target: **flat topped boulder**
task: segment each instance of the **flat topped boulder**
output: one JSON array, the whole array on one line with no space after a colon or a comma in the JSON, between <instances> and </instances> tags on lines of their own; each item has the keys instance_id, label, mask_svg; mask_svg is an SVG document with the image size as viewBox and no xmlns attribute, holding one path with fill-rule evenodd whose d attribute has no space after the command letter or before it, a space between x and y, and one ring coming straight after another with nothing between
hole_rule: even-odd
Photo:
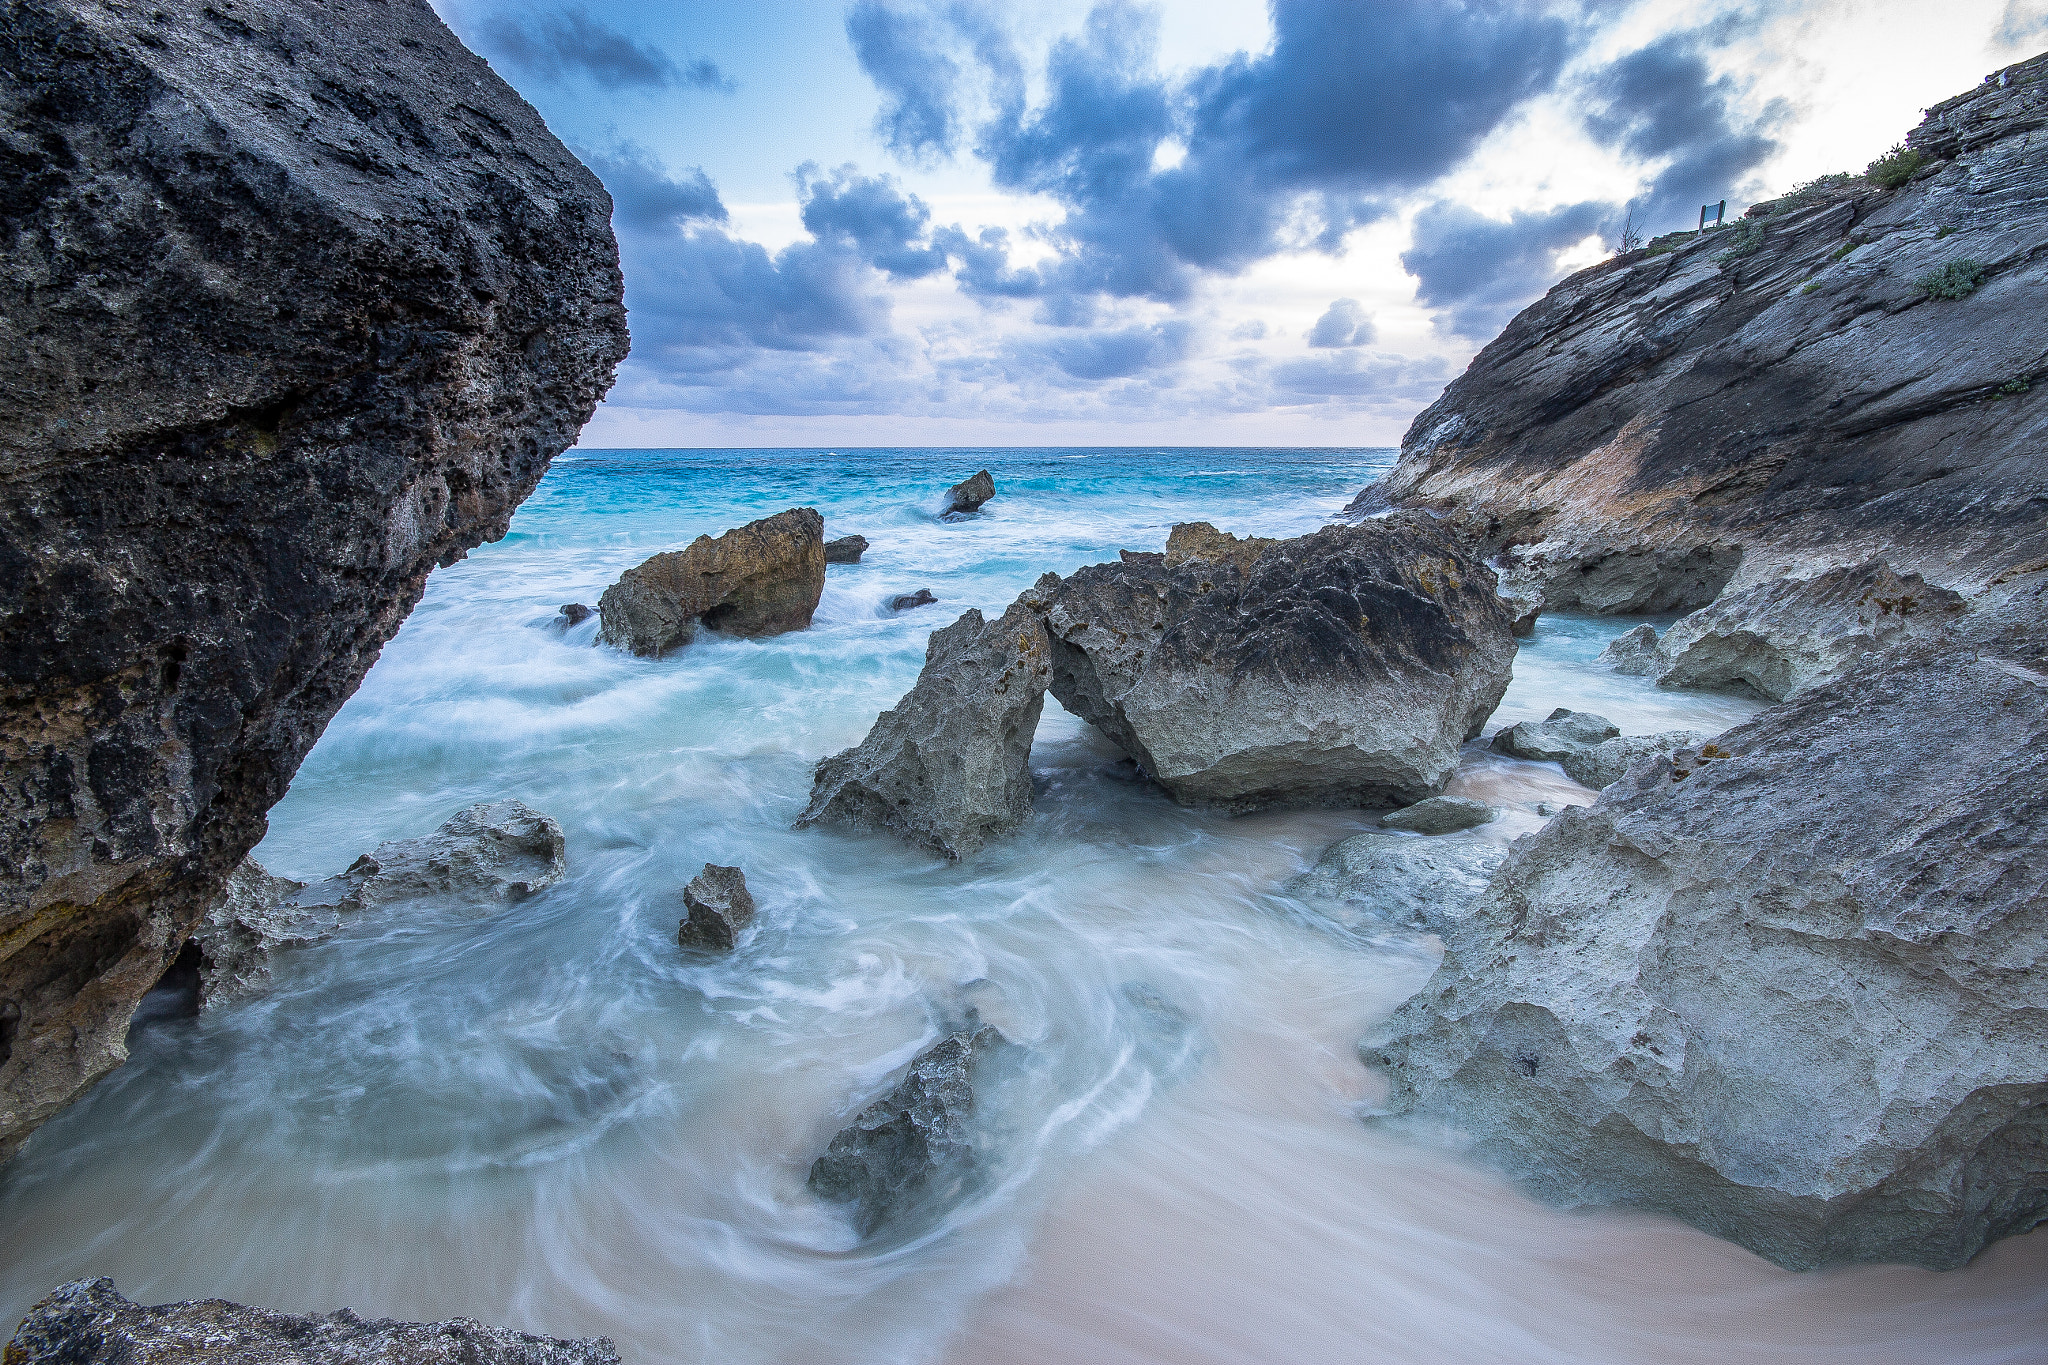
<instances>
[{"instance_id":1,"label":"flat topped boulder","mask_svg":"<svg viewBox=\"0 0 2048 1365\"><path fill-rule=\"evenodd\" d=\"M1382 828L1425 835L1449 834L1486 824L1498 818L1501 810L1482 801L1468 797L1440 796L1427 799L1388 814L1380 820Z\"/></svg>"},{"instance_id":2,"label":"flat topped boulder","mask_svg":"<svg viewBox=\"0 0 2048 1365\"><path fill-rule=\"evenodd\" d=\"M887 831L952 860L972 856L990 839L1018 827L1030 814L1032 790L1028 759L1049 676L1047 637L1036 610L1022 600L992 622L973 609L929 637L925 664L914 687L890 710L882 713L860 745L819 762L810 799L796 825L836 824Z\"/></svg>"},{"instance_id":3,"label":"flat topped boulder","mask_svg":"<svg viewBox=\"0 0 2048 1365\"><path fill-rule=\"evenodd\" d=\"M1052 651L1052 690L1066 708L1097 726L1178 801L1243 810L1282 805L1406 805L1438 793L1454 768L1459 743L1476 734L1506 688L1516 647L1493 573L1463 550L1448 529L1427 516L1398 515L1279 541L1239 540L1203 523L1175 528L1165 557L1134 556L1077 570L1046 595L1044 616Z\"/></svg>"},{"instance_id":4,"label":"flat topped boulder","mask_svg":"<svg viewBox=\"0 0 2048 1365\"><path fill-rule=\"evenodd\" d=\"M328 1314L294 1314L249 1307L218 1298L150 1307L125 1299L110 1279L101 1278L62 1285L31 1308L5 1349L8 1365L184 1365L202 1361L233 1365L620 1365L616 1350L606 1338L561 1339L539 1336L464 1319L422 1323L363 1318L347 1309Z\"/></svg>"},{"instance_id":5,"label":"flat topped boulder","mask_svg":"<svg viewBox=\"0 0 2048 1365\"><path fill-rule=\"evenodd\" d=\"M824 519L814 508L795 508L712 537L701 536L684 550L658 554L626 573L600 597L600 639L640 656L657 656L692 639L698 625L741 637L760 637L808 627L822 594L826 562L823 537Z\"/></svg>"},{"instance_id":6,"label":"flat topped boulder","mask_svg":"<svg viewBox=\"0 0 2048 1365\"><path fill-rule=\"evenodd\" d=\"M870 543L865 537L856 534L837 538L824 543L824 556L826 564L857 564Z\"/></svg>"},{"instance_id":7,"label":"flat topped boulder","mask_svg":"<svg viewBox=\"0 0 2048 1365\"><path fill-rule=\"evenodd\" d=\"M996 489L991 473L984 469L952 487L946 495L946 504L942 516L968 515L978 511L981 506L994 497Z\"/></svg>"}]
</instances>

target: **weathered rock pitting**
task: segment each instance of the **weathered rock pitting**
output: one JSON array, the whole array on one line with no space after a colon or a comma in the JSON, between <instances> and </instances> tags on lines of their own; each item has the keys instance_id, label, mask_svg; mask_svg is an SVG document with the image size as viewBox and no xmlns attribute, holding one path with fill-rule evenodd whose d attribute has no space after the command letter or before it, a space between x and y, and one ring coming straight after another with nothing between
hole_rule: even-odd
<instances>
[{"instance_id":1,"label":"weathered rock pitting","mask_svg":"<svg viewBox=\"0 0 2048 1365\"><path fill-rule=\"evenodd\" d=\"M1430 517L1393 516L1282 541L1240 541L1204 525L1176 527L1165 557L1135 555L1078 570L1042 596L1052 659L1051 689L1066 708L1097 726L1178 801L1243 810L1280 805L1407 805L1441 791L1463 740L1477 734L1507 685L1515 647L1493 574L1462 551L1450 531Z\"/></svg>"},{"instance_id":2,"label":"weathered rock pitting","mask_svg":"<svg viewBox=\"0 0 2048 1365\"><path fill-rule=\"evenodd\" d=\"M127 1020L256 840L301 759L417 600L429 571L504 533L511 513L588 418L628 344L608 195L521 99L455 39L423 0L331 0L315 15L286 0L238 0L232 12L190 0L133 9L90 0L0 6L0 188L11 207L0 250L9 303L0 319L0 577L11 586L0 623L0 758L6 769L0 890L0 1158L123 1056Z\"/></svg>"},{"instance_id":3,"label":"weathered rock pitting","mask_svg":"<svg viewBox=\"0 0 2048 1365\"><path fill-rule=\"evenodd\" d=\"M62 1285L28 1311L5 1350L10 1365L180 1365L203 1360L235 1365L619 1365L619 1356L609 1339L551 1339L460 1318L431 1324L362 1318L346 1308L332 1314L293 1315L212 1299L149 1307L127 1300L107 1278Z\"/></svg>"},{"instance_id":4,"label":"weathered rock pitting","mask_svg":"<svg viewBox=\"0 0 2048 1365\"><path fill-rule=\"evenodd\" d=\"M1431 983L1361 1045L1365 1059L1391 1079L1390 1113L1465 1132L1481 1154L1560 1203L1626 1203L1671 1213L1794 1268L1850 1261L1903 1261L1944 1269L2048 1217L2048 891L2048 641L2035 600L2033 626L1898 649L1764 712L1707 746L1638 764L1589 808L1569 809L1514 850L1471 917L1443 926L1447 954Z\"/></svg>"},{"instance_id":5,"label":"weathered rock pitting","mask_svg":"<svg viewBox=\"0 0 2048 1365\"><path fill-rule=\"evenodd\" d=\"M914 687L892 709L881 714L861 744L818 763L812 794L796 825L835 824L891 831L912 843L952 859L971 857L991 839L1015 829L1030 815L1032 791L1028 760L1048 681L1048 649L1044 627L1031 602L1053 577L1049 575L1000 617L988 622L976 608L929 637L925 664Z\"/></svg>"},{"instance_id":6,"label":"weathered rock pitting","mask_svg":"<svg viewBox=\"0 0 2048 1365\"><path fill-rule=\"evenodd\" d=\"M684 550L657 554L628 571L599 598L600 639L638 655L655 657L691 641L698 625L741 637L760 637L808 627L821 597L825 580L824 519L814 508L794 508L716 536L700 536Z\"/></svg>"},{"instance_id":7,"label":"weathered rock pitting","mask_svg":"<svg viewBox=\"0 0 2048 1365\"><path fill-rule=\"evenodd\" d=\"M686 911L678 926L678 944L685 949L731 950L755 911L755 904L740 868L706 863L703 870L686 885L683 894Z\"/></svg>"},{"instance_id":8,"label":"weathered rock pitting","mask_svg":"<svg viewBox=\"0 0 2048 1365\"><path fill-rule=\"evenodd\" d=\"M1908 140L1931 164L1896 190L1861 179L1754 207L1740 223L1666 249L1634 251L1573 275L1516 318L1409 428L1397 469L1361 495L1358 510L1410 505L1456 515L1483 555L1504 551L1508 578L1540 588L1552 610L1649 613L1702 607L1721 592L1875 558L1965 593L2013 571L2048 564L2048 384L2048 339L2039 304L2048 286L2048 55L2008 68L1972 91L1932 106ZM1983 283L1962 299L1935 298L1916 282L1931 271L1967 259L1983 266Z\"/></svg>"}]
</instances>

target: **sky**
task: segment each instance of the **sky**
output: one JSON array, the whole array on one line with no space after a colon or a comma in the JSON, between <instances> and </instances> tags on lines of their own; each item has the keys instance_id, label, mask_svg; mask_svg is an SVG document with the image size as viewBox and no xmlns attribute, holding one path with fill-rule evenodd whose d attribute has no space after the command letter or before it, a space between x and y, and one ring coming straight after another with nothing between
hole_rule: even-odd
<instances>
[{"instance_id":1,"label":"sky","mask_svg":"<svg viewBox=\"0 0 2048 1365\"><path fill-rule=\"evenodd\" d=\"M434 0L445 21L532 103L613 194L634 347L581 443L586 447L1042 445L1390 445L1512 315L1567 274L1610 255L1626 226L1649 235L1692 226L1704 201L1740 208L1824 173L1858 170L1904 136L1927 106L2048 47L2048 0L1276 0L1272 1L751 0L746 5L636 0Z\"/></svg>"}]
</instances>

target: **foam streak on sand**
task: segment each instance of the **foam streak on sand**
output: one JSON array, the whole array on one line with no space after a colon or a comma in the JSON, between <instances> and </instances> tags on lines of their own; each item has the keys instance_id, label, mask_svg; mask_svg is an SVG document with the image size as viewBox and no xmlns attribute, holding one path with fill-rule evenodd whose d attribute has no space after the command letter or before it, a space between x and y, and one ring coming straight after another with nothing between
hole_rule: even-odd
<instances>
[{"instance_id":1,"label":"foam streak on sand","mask_svg":"<svg viewBox=\"0 0 2048 1365\"><path fill-rule=\"evenodd\" d=\"M1139 782L1112 747L1049 702L1033 754L1036 807L1018 836L951 866L882 835L792 830L816 760L854 744L917 676L927 634L972 605L994 616L1041 573L1162 547L1172 522L1204 519L1238 533L1292 536L1324 523L1392 451L581 452L559 463L500 543L445 571L301 770L258 855L274 872L312 881L386 839L418 837L472 802L516 797L562 822L568 876L500 914L366 913L329 943L279 955L270 996L137 1026L130 1063L46 1129L0 1177L0 1312L11 1317L63 1279L106 1273L139 1303L219 1295L250 1304L430 1320L462 1315L561 1336L610 1335L627 1361L851 1362L1794 1361L2017 1361L2048 1337L2048 1239L2015 1237L1953 1275L1887 1268L1797 1276L1668 1219L1544 1209L1456 1158L1366 1131L1355 1115L1375 1094L1353 1043L1428 976L1435 941L1389 927L1333 924L1277 888L1371 815L1328 811L1235 817L1182 810ZM649 554L802 504L873 543L858 565L833 566L811 629L754 641L707 634L661 661L592 646L596 621L561 630L556 605L588 601ZM977 1094L978 1179L961 1203L866 1247L804 1180L835 1131L971 1013L1017 1042ZM1632 621L1545 617L1493 725L1573 707L1606 714L1627 733L1726 727L1756 707L1738 698L1668 692L1594 668L1593 656ZM1553 768L1502 759L1473 744L1453 788L1507 808L1476 837L1511 839L1537 826L1536 800L1591 800ZM681 887L707 863L742 866L758 910L729 956L677 952ZM999 492L976 516L940 523L933 499L985 465ZM941 606L899 616L882 602L922 586Z\"/></svg>"}]
</instances>

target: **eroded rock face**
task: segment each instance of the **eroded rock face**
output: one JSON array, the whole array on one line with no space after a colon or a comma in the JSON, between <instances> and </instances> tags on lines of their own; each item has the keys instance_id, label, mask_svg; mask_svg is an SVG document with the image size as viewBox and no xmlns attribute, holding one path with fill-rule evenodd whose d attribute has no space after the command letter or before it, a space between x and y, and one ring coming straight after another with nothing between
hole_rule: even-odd
<instances>
[{"instance_id":1,"label":"eroded rock face","mask_svg":"<svg viewBox=\"0 0 2048 1365\"><path fill-rule=\"evenodd\" d=\"M2041 365L2040 301L2048 286L2048 55L1930 108L1907 140L1933 163L1906 185L1888 191L1868 182L1753 207L1741 223L1661 251L1635 251L1572 275L1516 318L1409 428L1397 469L1362 495L1358 510L1417 505L1458 517L1484 556L1504 551L1510 575L1539 585L1552 609L1643 614L1703 607L1720 593L1883 556L1895 569L1965 593L2048 558L2048 387L1998 396ZM1984 266L1985 281L1964 299L1932 298L1915 281L1964 258Z\"/></svg>"},{"instance_id":2,"label":"eroded rock face","mask_svg":"<svg viewBox=\"0 0 2048 1365\"><path fill-rule=\"evenodd\" d=\"M1910 638L1934 636L1952 624L1964 609L1964 600L1953 591L1928 585L1918 574L1898 575L1880 560L1862 565L1836 569L1807 580L1786 580L1727 595L1673 624L1656 646L1659 687L1729 689L1775 701L1840 673L1864 655Z\"/></svg>"},{"instance_id":3,"label":"eroded rock face","mask_svg":"<svg viewBox=\"0 0 2048 1365\"><path fill-rule=\"evenodd\" d=\"M1635 627L1611 641L1603 650L1596 661L1625 676L1655 676L1661 665L1658 653L1658 635L1654 627L1644 624Z\"/></svg>"},{"instance_id":4,"label":"eroded rock face","mask_svg":"<svg viewBox=\"0 0 2048 1365\"><path fill-rule=\"evenodd\" d=\"M324 1315L285 1314L214 1299L148 1307L128 1301L108 1278L78 1281L58 1288L28 1311L5 1351L11 1365L176 1365L199 1360L251 1365L620 1365L613 1343L604 1338L562 1339L537 1336L462 1319L426 1324L362 1318L347 1309Z\"/></svg>"},{"instance_id":5,"label":"eroded rock face","mask_svg":"<svg viewBox=\"0 0 2048 1365\"><path fill-rule=\"evenodd\" d=\"M1382 816L1380 823L1383 828L1425 835L1442 835L1473 828L1499 818L1499 809L1474 798L1439 795Z\"/></svg>"},{"instance_id":6,"label":"eroded rock face","mask_svg":"<svg viewBox=\"0 0 2048 1365\"><path fill-rule=\"evenodd\" d=\"M861 535L849 535L825 542L823 547L825 562L829 564L857 564L869 545L869 541Z\"/></svg>"},{"instance_id":7,"label":"eroded rock face","mask_svg":"<svg viewBox=\"0 0 2048 1365\"><path fill-rule=\"evenodd\" d=\"M2048 676L2039 626L2022 649L1949 641L1867 663L1849 677L1802 692L1697 751L1637 766L1589 808L1569 809L1515 849L1471 918L1445 926L1446 956L1432 981L1361 1047L1392 1084L1390 1112L1462 1130L1485 1156L1560 1203L1627 1203L1669 1212L1794 1268L1850 1261L1903 1261L1945 1269L2048 1216L2048 970Z\"/></svg>"},{"instance_id":8,"label":"eroded rock face","mask_svg":"<svg viewBox=\"0 0 2048 1365\"><path fill-rule=\"evenodd\" d=\"M816 770L812 795L797 827L826 823L892 831L913 844L952 859L971 857L988 842L1020 825L1030 814L1032 789L1028 760L1049 676L1047 639L1037 611L1022 600L992 622L971 608L952 625L932 633L919 680L892 710L883 712L860 745L821 761Z\"/></svg>"},{"instance_id":9,"label":"eroded rock face","mask_svg":"<svg viewBox=\"0 0 2048 1365\"><path fill-rule=\"evenodd\" d=\"M996 489L991 473L986 468L948 489L943 516L964 516L977 512L981 506L994 497Z\"/></svg>"},{"instance_id":10,"label":"eroded rock face","mask_svg":"<svg viewBox=\"0 0 2048 1365\"><path fill-rule=\"evenodd\" d=\"M678 941L682 948L721 951L733 949L740 932L753 917L755 906L741 869L707 863L702 871L687 884L683 892L686 914L679 924Z\"/></svg>"},{"instance_id":11,"label":"eroded rock face","mask_svg":"<svg viewBox=\"0 0 2048 1365\"><path fill-rule=\"evenodd\" d=\"M599 598L600 639L641 656L658 656L691 640L698 624L743 638L765 636L808 627L823 592L825 569L822 514L811 508L795 508L729 531L718 537L701 536L684 550L659 554L628 571Z\"/></svg>"},{"instance_id":12,"label":"eroded rock face","mask_svg":"<svg viewBox=\"0 0 2048 1365\"><path fill-rule=\"evenodd\" d=\"M1336 917L1349 926L1362 915L1404 927L1436 931L1445 923L1468 916L1486 892L1492 874L1507 854L1507 844L1470 837L1419 838L1370 830L1335 843L1321 854L1315 867L1285 883L1282 893L1341 912Z\"/></svg>"},{"instance_id":13,"label":"eroded rock face","mask_svg":"<svg viewBox=\"0 0 2048 1365\"><path fill-rule=\"evenodd\" d=\"M1597 790L1605 788L1621 778L1628 769L1647 759L1672 756L1684 750L1698 748L1711 740L1712 736L1703 731L1681 730L1634 736L1620 736L1573 750L1558 761L1568 777L1584 786Z\"/></svg>"},{"instance_id":14,"label":"eroded rock face","mask_svg":"<svg viewBox=\"0 0 2048 1365\"><path fill-rule=\"evenodd\" d=\"M1439 792L1455 765L1458 744L1477 733L1505 689L1516 648L1492 572L1459 550L1450 531L1428 517L1394 516L1265 545L1257 550L1204 526L1160 559L1136 555L1069 574L1046 599L1045 620L1052 647L1052 690L1066 708L1100 728L1177 800L1241 810L1277 805L1410 804Z\"/></svg>"},{"instance_id":15,"label":"eroded rock face","mask_svg":"<svg viewBox=\"0 0 2048 1365\"><path fill-rule=\"evenodd\" d=\"M423 0L331 0L315 13L286 0L238 0L234 8L172 0L139 11L93 0L44 0L0 8L0 178L11 206L0 257L9 302L0 321L0 576L9 586L0 628L0 759L10 777L0 801L0 1157L122 1057L131 1009L173 958L250 848L301 759L419 597L429 571L504 533L510 514L587 419L628 345L608 196L522 100L455 39Z\"/></svg>"},{"instance_id":16,"label":"eroded rock face","mask_svg":"<svg viewBox=\"0 0 2048 1365\"><path fill-rule=\"evenodd\" d=\"M806 1184L823 1199L847 1205L855 1228L864 1239L906 1214L937 1206L957 1197L973 1173L974 1150L966 1125L974 1109L973 1067L976 1060L1004 1042L994 1026L953 1033L916 1058L904 1079L890 1093L862 1110L813 1164Z\"/></svg>"},{"instance_id":17,"label":"eroded rock face","mask_svg":"<svg viewBox=\"0 0 2048 1365\"><path fill-rule=\"evenodd\" d=\"M383 842L336 875L309 885L271 876L252 859L245 859L194 935L202 951L201 998L202 1008L262 991L269 983L271 956L276 950L318 943L336 933L348 919L368 909L407 901L427 901L477 914L492 913L549 887L566 872L565 839L558 822L515 799L466 807L423 838Z\"/></svg>"}]
</instances>

